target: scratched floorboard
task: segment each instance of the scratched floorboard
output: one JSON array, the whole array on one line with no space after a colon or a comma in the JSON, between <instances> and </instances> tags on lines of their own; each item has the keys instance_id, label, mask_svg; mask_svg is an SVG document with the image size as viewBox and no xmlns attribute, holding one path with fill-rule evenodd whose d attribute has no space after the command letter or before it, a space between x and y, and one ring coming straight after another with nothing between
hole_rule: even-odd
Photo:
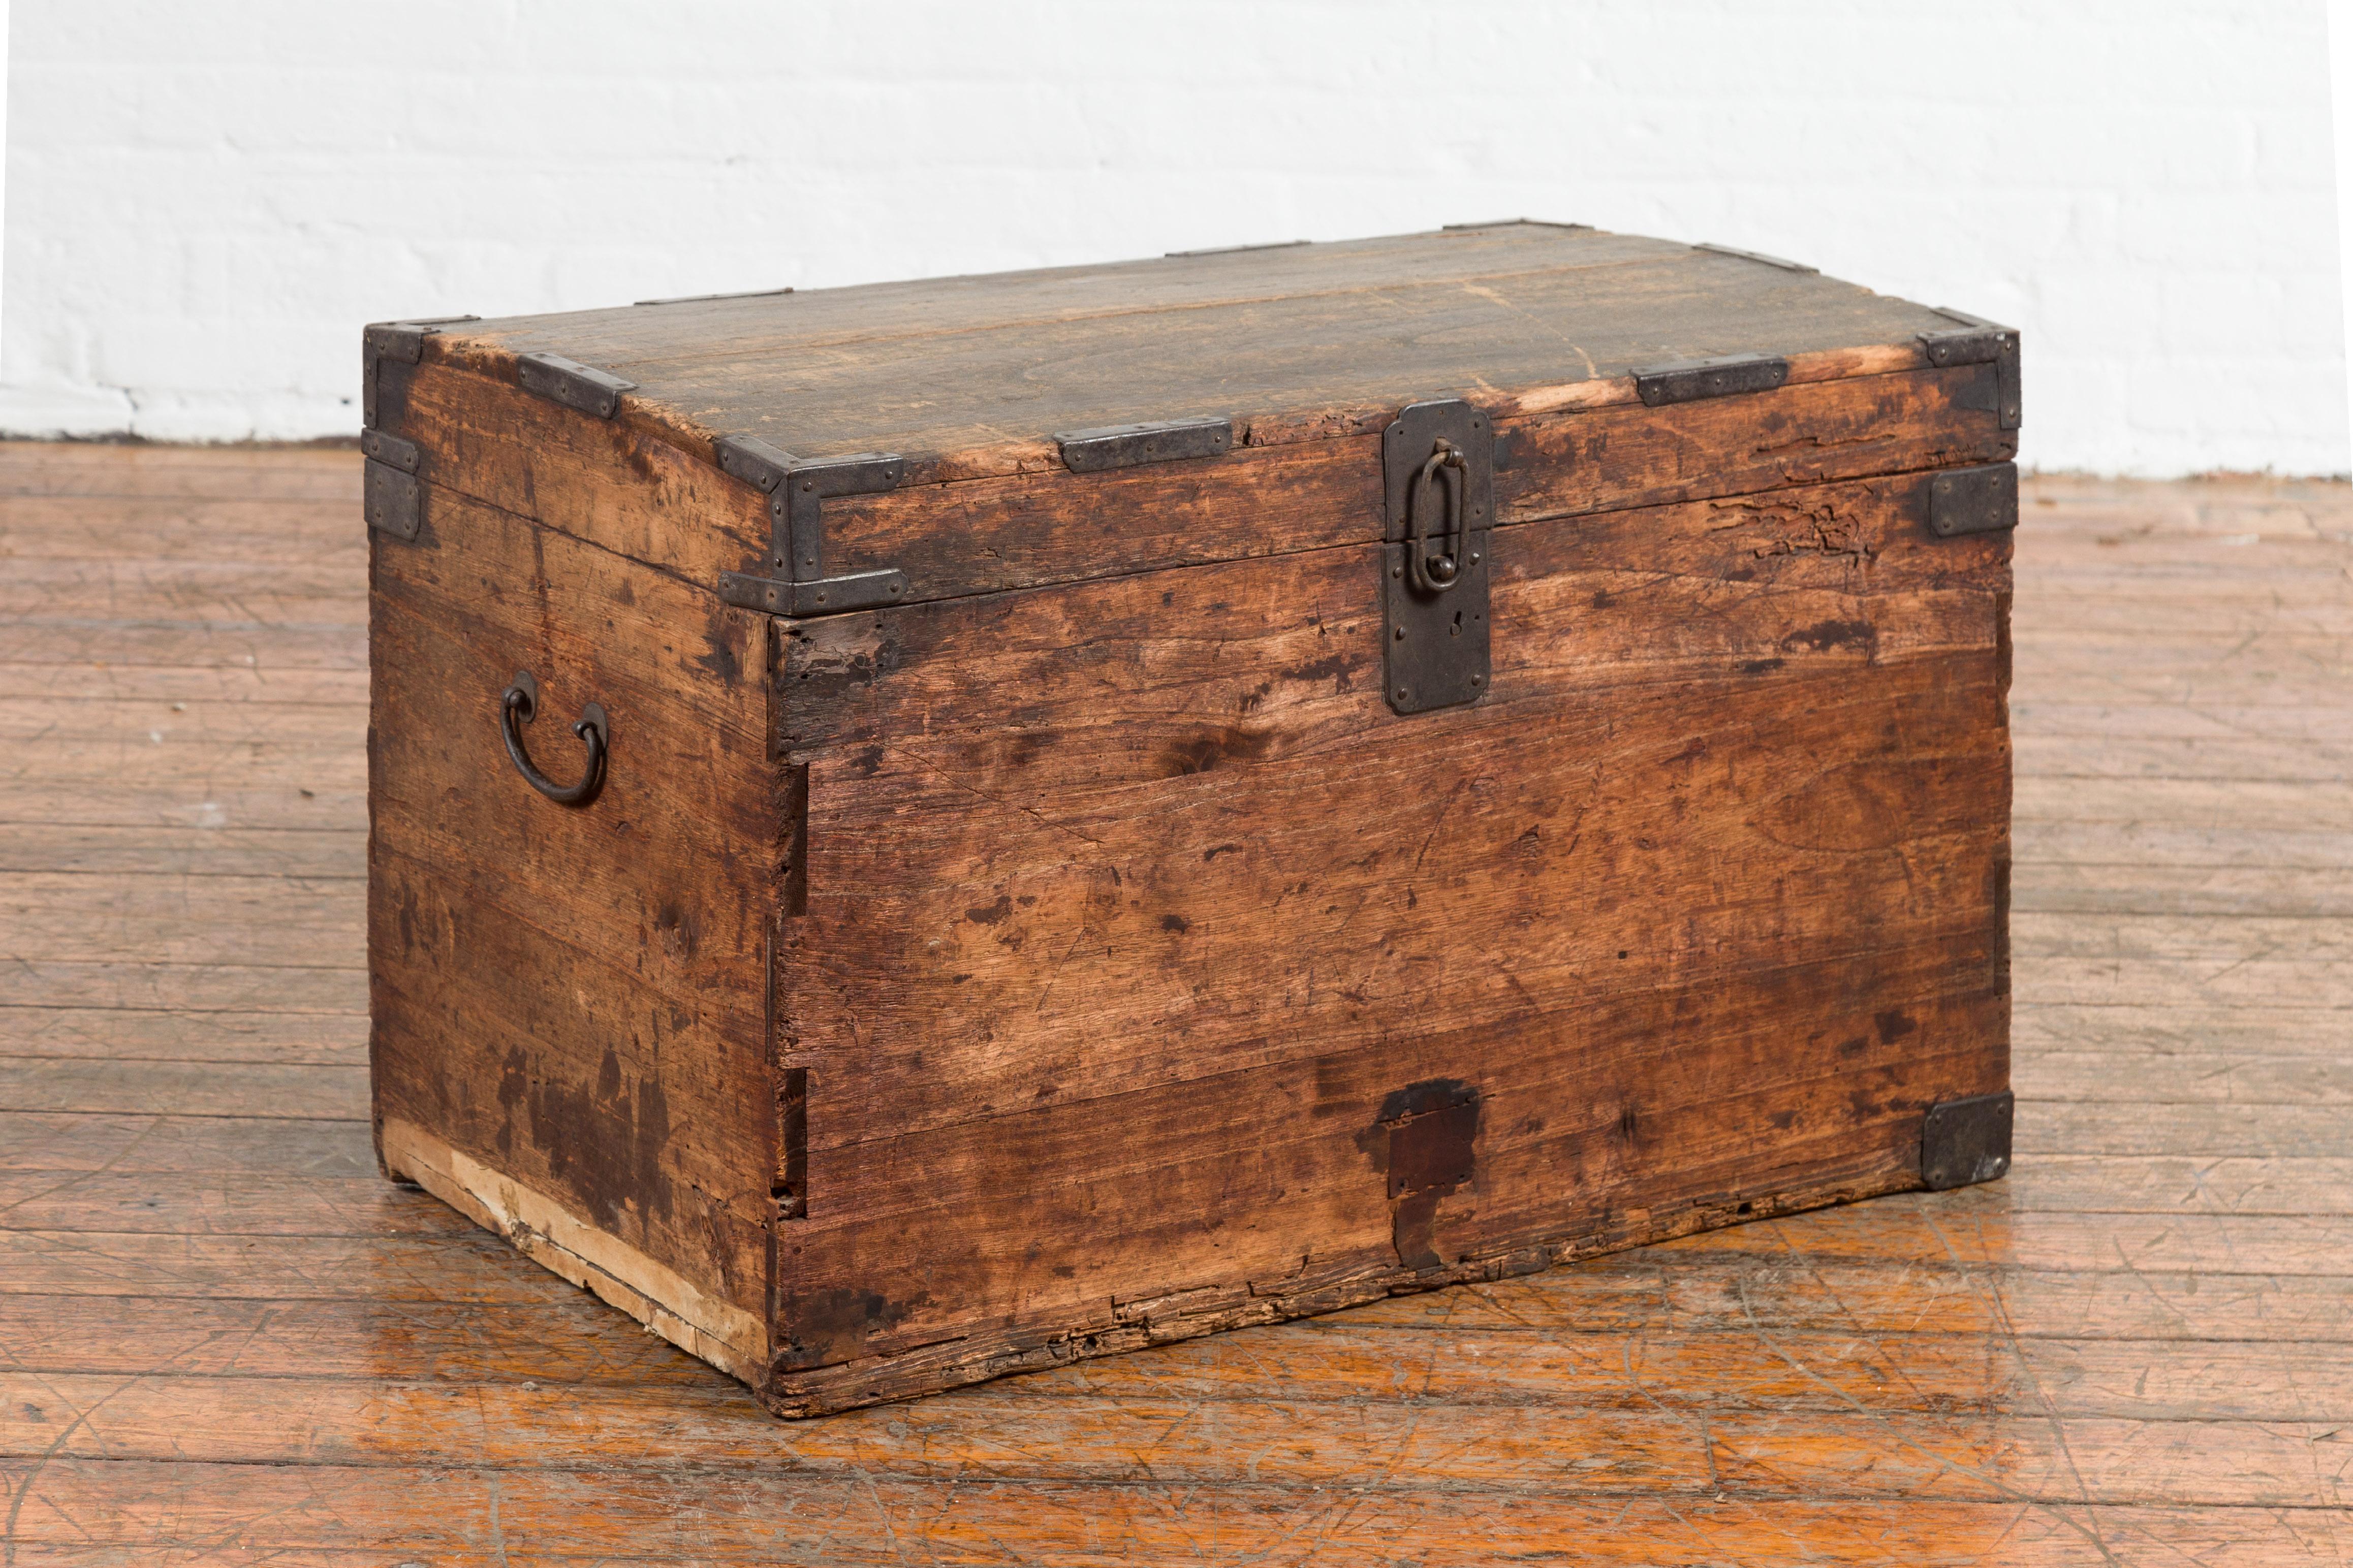
<instances>
[{"instance_id":1,"label":"scratched floorboard","mask_svg":"<svg viewBox=\"0 0 2353 1568\"><path fill-rule=\"evenodd\" d=\"M2262 1563L2343 1561L2353 1547L2353 491L2329 483L2032 481L2020 539L2016 973L2021 1167L2007 1184L1758 1224L1539 1276L1211 1339L814 1424L774 1424L732 1384L373 1171L364 1116L364 562L352 454L10 446L0 458L0 1568L132 1563Z\"/></svg>"}]
</instances>

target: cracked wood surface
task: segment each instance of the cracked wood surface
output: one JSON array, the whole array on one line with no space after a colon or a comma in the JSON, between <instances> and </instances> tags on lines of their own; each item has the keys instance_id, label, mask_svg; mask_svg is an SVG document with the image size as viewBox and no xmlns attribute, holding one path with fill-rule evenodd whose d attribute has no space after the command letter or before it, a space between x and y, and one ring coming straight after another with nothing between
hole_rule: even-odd
<instances>
[{"instance_id":1,"label":"cracked wood surface","mask_svg":"<svg viewBox=\"0 0 2353 1568\"><path fill-rule=\"evenodd\" d=\"M2319 484L2030 482L2017 558L2016 1170L2003 1184L1773 1219L1519 1278L1101 1360L923 1401L780 1426L737 1387L423 1196L376 1177L365 1120L364 557L351 454L17 447L0 451L0 1561L16 1564L669 1562L1487 1562L1546 1553L1613 1563L2341 1562L2353 1540L2352 922L2340 889L2353 867L2342 761L2352 743L2353 495Z\"/></svg>"}]
</instances>

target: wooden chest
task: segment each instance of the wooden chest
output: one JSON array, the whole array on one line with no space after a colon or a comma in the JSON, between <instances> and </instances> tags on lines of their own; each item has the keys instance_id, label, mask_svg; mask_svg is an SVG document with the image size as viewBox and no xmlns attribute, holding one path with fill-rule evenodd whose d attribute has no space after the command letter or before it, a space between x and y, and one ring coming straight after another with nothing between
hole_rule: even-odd
<instances>
[{"instance_id":1,"label":"wooden chest","mask_svg":"<svg viewBox=\"0 0 2353 1568\"><path fill-rule=\"evenodd\" d=\"M375 1108L382 1162L750 1385L780 1415L805 1415L1560 1260L1815 1205L1997 1177L2008 1167L2009 605L2020 398L2017 334L1761 256L1515 222L1362 242L505 320L377 324L365 332L372 671L370 907Z\"/></svg>"}]
</instances>

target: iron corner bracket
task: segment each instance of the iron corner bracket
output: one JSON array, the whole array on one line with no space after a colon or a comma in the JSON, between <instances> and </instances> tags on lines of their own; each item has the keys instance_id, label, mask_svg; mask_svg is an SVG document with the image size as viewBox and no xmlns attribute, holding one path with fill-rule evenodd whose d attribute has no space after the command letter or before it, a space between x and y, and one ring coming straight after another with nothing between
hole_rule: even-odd
<instances>
[{"instance_id":1,"label":"iron corner bracket","mask_svg":"<svg viewBox=\"0 0 2353 1568\"><path fill-rule=\"evenodd\" d=\"M2003 462L1936 471L1929 477L1927 492L1927 521L1931 532L1939 538L2015 530L2020 518L2018 473L2014 462Z\"/></svg>"},{"instance_id":2,"label":"iron corner bracket","mask_svg":"<svg viewBox=\"0 0 2353 1568\"><path fill-rule=\"evenodd\" d=\"M894 489L904 479L908 465L898 454L874 453L803 460L757 437L733 436L714 442L714 457L722 470L768 495L771 519L771 549L761 571L722 574L718 591L728 604L786 616L833 613L905 602L911 591L908 576L897 568L826 576L822 501Z\"/></svg>"},{"instance_id":3,"label":"iron corner bracket","mask_svg":"<svg viewBox=\"0 0 2353 1568\"><path fill-rule=\"evenodd\" d=\"M2006 1090L1939 1102L1928 1108L1923 1121L1920 1154L1922 1180L1928 1190L1942 1191L1999 1179L2008 1172L2011 1162L2014 1102L2012 1092Z\"/></svg>"},{"instance_id":4,"label":"iron corner bracket","mask_svg":"<svg viewBox=\"0 0 2353 1568\"><path fill-rule=\"evenodd\" d=\"M1385 543L1380 554L1385 696L1392 710L1401 715L1477 702L1488 692L1492 669L1491 603L1493 420L1482 410L1461 399L1418 403L1403 409L1384 433Z\"/></svg>"},{"instance_id":5,"label":"iron corner bracket","mask_svg":"<svg viewBox=\"0 0 2353 1568\"><path fill-rule=\"evenodd\" d=\"M1960 324L1957 328L1920 332L1917 337L1928 363L1938 368L1989 363L1996 366L1999 428L2016 431L2021 424L2021 333L2016 330L1957 310L1939 307L1934 312Z\"/></svg>"},{"instance_id":6,"label":"iron corner bracket","mask_svg":"<svg viewBox=\"0 0 2353 1568\"><path fill-rule=\"evenodd\" d=\"M363 426L372 427L377 423L377 370L382 362L389 360L414 365L421 362L424 339L445 327L480 320L478 315L458 316L385 321L367 324L363 334Z\"/></svg>"},{"instance_id":7,"label":"iron corner bracket","mask_svg":"<svg viewBox=\"0 0 2353 1568\"><path fill-rule=\"evenodd\" d=\"M417 475L422 453L416 444L372 428L363 430L361 445L364 455L364 518L368 528L412 542L417 538L421 526L421 484Z\"/></svg>"}]
</instances>

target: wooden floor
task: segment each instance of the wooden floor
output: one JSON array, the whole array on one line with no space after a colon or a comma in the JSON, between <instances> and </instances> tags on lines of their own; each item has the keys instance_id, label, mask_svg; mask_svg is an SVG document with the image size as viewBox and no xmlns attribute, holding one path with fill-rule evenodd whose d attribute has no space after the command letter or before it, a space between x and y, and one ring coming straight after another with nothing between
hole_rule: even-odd
<instances>
[{"instance_id":1,"label":"wooden floor","mask_svg":"<svg viewBox=\"0 0 2353 1568\"><path fill-rule=\"evenodd\" d=\"M16 446L0 458L0 1564L619 1562L2116 1563L2344 1563L2353 1542L2353 493L2329 484L2035 482L2027 501L2017 605L2017 1169L2004 1184L1751 1226L1483 1289L1461 1289L798 1426L772 1422L742 1391L375 1170L367 1143L363 924L364 555L353 454Z\"/></svg>"}]
</instances>

